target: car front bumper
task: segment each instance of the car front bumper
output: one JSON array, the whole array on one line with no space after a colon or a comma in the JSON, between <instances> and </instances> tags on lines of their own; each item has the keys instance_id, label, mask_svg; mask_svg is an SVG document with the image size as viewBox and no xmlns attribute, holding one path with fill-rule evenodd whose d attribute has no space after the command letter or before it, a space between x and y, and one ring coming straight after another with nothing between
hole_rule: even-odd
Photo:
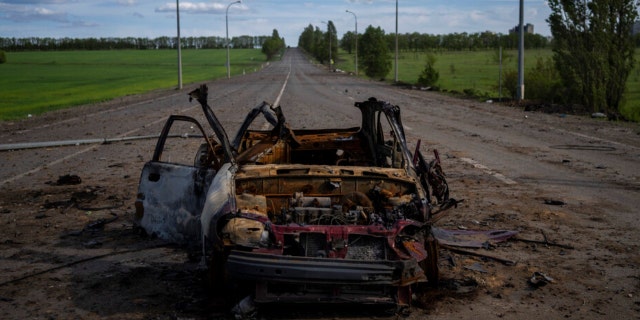
<instances>
[{"instance_id":1,"label":"car front bumper","mask_svg":"<svg viewBox=\"0 0 640 320\"><path fill-rule=\"evenodd\" d=\"M410 284L426 281L424 273L415 259L392 261L388 260L370 261L291 256L284 256L251 252L231 251L227 261L227 271L232 278L257 281L256 302L303 302L307 301L322 302L368 302L375 303L386 302L404 304L410 304Z\"/></svg>"}]
</instances>

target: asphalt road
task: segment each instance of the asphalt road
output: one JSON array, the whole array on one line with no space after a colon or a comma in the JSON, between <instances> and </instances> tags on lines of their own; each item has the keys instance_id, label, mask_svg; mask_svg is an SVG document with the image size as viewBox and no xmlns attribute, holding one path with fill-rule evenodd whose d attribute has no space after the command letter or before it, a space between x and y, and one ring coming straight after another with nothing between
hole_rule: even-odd
<instances>
[{"instance_id":1,"label":"asphalt road","mask_svg":"<svg viewBox=\"0 0 640 320\"><path fill-rule=\"evenodd\" d=\"M540 243L516 241L481 252L517 261L516 266L505 266L493 260L442 250L440 264L444 279L441 288L417 295L411 318L427 315L433 319L481 318L534 319L543 316L550 319L571 318L640 318L640 270L638 209L640 205L640 126L569 115L532 113L494 103L458 99L437 93L405 89L340 73L334 73L313 64L297 49L289 49L281 61L275 62L255 73L209 83L209 102L231 137L250 109L263 101L280 105L292 128L352 127L359 125L359 113L352 103L374 97L400 106L409 144L415 146L420 139L423 153L431 158L432 149L439 149L454 197L466 200L438 225L455 229L518 229L521 238L534 239ZM143 139L105 144L84 144L0 152L0 319L60 317L65 318L204 318L229 315L225 306L210 303L191 272L196 267L179 248L165 247L133 234L131 220L140 168L153 154L155 139ZM134 137L157 135L170 114L190 115L206 123L196 102L190 103L186 95L196 84L180 90L168 90L45 114L22 121L0 123L0 144ZM69 237L69 232L83 230L89 222L118 216L100 233L86 233ZM543 287L532 287L527 281L536 270L553 277L555 281ZM360 318L358 312L328 314L321 309L310 318ZM81 176L81 185L59 186L54 182L65 174ZM178 150L186 140L174 139Z\"/></svg>"}]
</instances>

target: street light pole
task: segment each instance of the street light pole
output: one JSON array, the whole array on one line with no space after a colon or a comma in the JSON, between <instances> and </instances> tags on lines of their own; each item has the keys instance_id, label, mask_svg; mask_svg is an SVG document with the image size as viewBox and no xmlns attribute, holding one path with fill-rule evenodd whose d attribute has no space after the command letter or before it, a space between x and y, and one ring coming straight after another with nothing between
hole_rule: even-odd
<instances>
[{"instance_id":1,"label":"street light pole","mask_svg":"<svg viewBox=\"0 0 640 320\"><path fill-rule=\"evenodd\" d=\"M519 15L519 39L518 62L518 91L517 89L518 96L518 100L520 101L524 100L525 85L524 84L524 1L520 0Z\"/></svg>"},{"instance_id":2,"label":"street light pole","mask_svg":"<svg viewBox=\"0 0 640 320\"><path fill-rule=\"evenodd\" d=\"M358 40L357 21L357 17L355 13L351 11L347 10L345 11L352 14L353 14L355 21L355 75L358 76Z\"/></svg>"},{"instance_id":3,"label":"street light pole","mask_svg":"<svg viewBox=\"0 0 640 320\"><path fill-rule=\"evenodd\" d=\"M182 68L181 47L180 26L180 19L179 4L179 0L176 0L177 25L177 48L178 70L178 89L182 89L183 88L182 77Z\"/></svg>"},{"instance_id":4,"label":"street light pole","mask_svg":"<svg viewBox=\"0 0 640 320\"><path fill-rule=\"evenodd\" d=\"M242 0L238 0L229 4L226 9L225 19L226 25L226 37L227 57L226 67L227 69L227 77L229 80L230 76L230 59L229 46L228 25L228 12L230 7L235 4L240 4Z\"/></svg>"},{"instance_id":5,"label":"street light pole","mask_svg":"<svg viewBox=\"0 0 640 320\"><path fill-rule=\"evenodd\" d=\"M398 0L396 0L396 10L395 29L395 81L397 84L398 80Z\"/></svg>"}]
</instances>

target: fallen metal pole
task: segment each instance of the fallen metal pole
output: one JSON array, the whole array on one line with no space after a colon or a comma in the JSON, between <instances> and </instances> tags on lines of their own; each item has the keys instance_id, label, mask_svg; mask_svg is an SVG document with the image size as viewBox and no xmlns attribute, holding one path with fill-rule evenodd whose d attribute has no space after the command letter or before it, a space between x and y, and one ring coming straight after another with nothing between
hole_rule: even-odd
<instances>
[{"instance_id":1,"label":"fallen metal pole","mask_svg":"<svg viewBox=\"0 0 640 320\"><path fill-rule=\"evenodd\" d=\"M4 144L0 145L0 151L4 151L28 149L41 148L81 145L90 144L105 144L115 142L129 141L133 140L156 139L160 137L157 135L149 135L145 136L138 136L114 138L89 139L77 140L50 141L42 142L32 142L9 144ZM182 137L180 138L202 137L201 135L194 135L184 134L182 135L172 135L168 136L171 138Z\"/></svg>"},{"instance_id":2,"label":"fallen metal pole","mask_svg":"<svg viewBox=\"0 0 640 320\"><path fill-rule=\"evenodd\" d=\"M439 246L445 249L455 252L468 255L491 259L499 262L505 265L510 266L516 265L517 261L512 260L503 258L488 254L486 254L474 251L466 250L455 247L449 245L439 244Z\"/></svg>"}]
</instances>

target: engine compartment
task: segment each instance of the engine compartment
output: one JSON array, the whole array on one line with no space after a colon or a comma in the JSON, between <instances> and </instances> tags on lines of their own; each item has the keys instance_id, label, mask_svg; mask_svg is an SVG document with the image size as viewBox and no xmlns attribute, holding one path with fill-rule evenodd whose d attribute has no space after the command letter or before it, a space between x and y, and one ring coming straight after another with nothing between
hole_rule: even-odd
<instances>
[{"instance_id":1,"label":"engine compartment","mask_svg":"<svg viewBox=\"0 0 640 320\"><path fill-rule=\"evenodd\" d=\"M283 225L294 223L300 225L363 225L378 224L389 225L398 220L409 219L424 222L428 208L424 191L416 189L416 183L402 169L382 168L342 167L338 169L324 166L276 165L272 166L244 166L235 178L236 202L237 209L242 212L266 216L272 224Z\"/></svg>"}]
</instances>

